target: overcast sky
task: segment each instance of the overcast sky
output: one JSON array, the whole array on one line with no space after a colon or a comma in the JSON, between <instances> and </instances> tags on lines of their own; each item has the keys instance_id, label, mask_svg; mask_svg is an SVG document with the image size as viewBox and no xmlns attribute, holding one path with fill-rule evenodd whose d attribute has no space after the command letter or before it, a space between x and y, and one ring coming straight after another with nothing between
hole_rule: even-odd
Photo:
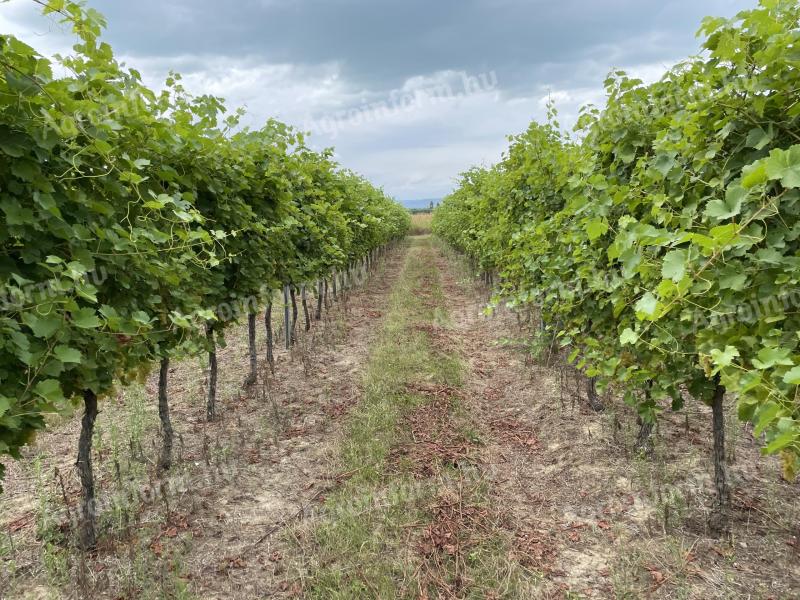
<instances>
[{"instance_id":1,"label":"overcast sky","mask_svg":"<svg viewBox=\"0 0 800 600\"><path fill-rule=\"evenodd\" d=\"M335 146L340 163L362 173L400 200L441 197L451 190L456 176L471 165L496 162L507 145L506 136L524 130L531 119L541 119L548 96L556 100L564 125L571 126L582 103L603 103L602 81L611 67L625 69L648 80L656 79L668 66L700 49L695 34L704 15L730 16L757 3L753 0L414 0L391 2L379 0L89 0L109 21L106 38L127 64L141 71L147 83L157 89L170 70L180 70L190 91L225 96L229 107L246 106L248 124L257 125L271 116L312 131L314 147ZM0 4L0 33L15 34L44 53L64 52L72 43L52 17L40 17L32 0L13 0Z\"/></svg>"}]
</instances>

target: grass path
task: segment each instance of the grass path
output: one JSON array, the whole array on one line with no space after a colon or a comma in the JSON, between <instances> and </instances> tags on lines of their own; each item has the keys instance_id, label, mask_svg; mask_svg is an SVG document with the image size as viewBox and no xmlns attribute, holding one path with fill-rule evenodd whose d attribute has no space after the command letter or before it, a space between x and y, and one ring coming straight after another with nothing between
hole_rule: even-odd
<instances>
[{"instance_id":1,"label":"grass path","mask_svg":"<svg viewBox=\"0 0 800 600\"><path fill-rule=\"evenodd\" d=\"M757 440L732 426L731 473L741 484L731 537L719 540L708 533L705 516L713 501L707 408L665 414L653 439L652 457L636 454L637 416L622 402L608 396L603 414L590 410L563 366L538 364L530 358L536 323L523 324L515 313L501 308L489 319L482 314L488 294L464 268L461 261L428 236L413 240L390 298L385 318L370 350L359 403L351 413L337 450L336 469L348 476L340 488L327 498L320 512L291 531L299 560L291 576L300 582L298 594L307 598L442 599L739 598L800 598L800 569L796 560L797 484L779 483L780 464L760 458Z\"/></svg>"},{"instance_id":2,"label":"grass path","mask_svg":"<svg viewBox=\"0 0 800 600\"><path fill-rule=\"evenodd\" d=\"M414 236L387 254L364 287L354 289L288 351L278 350L276 374L253 388L241 388L248 364L246 327L232 327L220 355L220 420L209 425L204 421L202 365L195 361L176 363L169 381L178 440L177 463L165 488L153 473L159 441L153 377L104 402L94 448L100 491L108 506L101 514L102 545L96 554L84 556L69 545L65 519L79 496L71 468L78 419L55 424L10 472L0 506L0 598L248 599L267 598L448 600L452 599L729 598L779 599L800 597L800 563L797 559L800 484L780 481L778 461L760 457L758 441L737 425L731 402L731 476L735 484L733 526L728 539L710 537L704 519L713 500L708 409L695 405L680 413L665 412L653 437L652 457L636 453L637 416L617 398L606 396L604 413L589 411L561 362L549 366L532 359L538 327L506 308L485 317L483 310L489 293L454 255L429 236ZM263 332L259 331L259 355L263 355Z\"/></svg>"},{"instance_id":3,"label":"grass path","mask_svg":"<svg viewBox=\"0 0 800 600\"><path fill-rule=\"evenodd\" d=\"M479 458L481 443L478 427L464 402L464 385L469 373L457 345L450 339L455 327L449 310L454 296L445 293L442 268L449 267L429 237L414 238L402 273L393 291L384 323L370 352L361 402L352 413L341 444L338 469L351 475L344 485L326 500L323 513L294 532L310 559L304 566L303 588L310 598L434 598L438 597L527 598L537 575L520 567L511 557L513 535L490 502L489 490Z\"/></svg>"}]
</instances>

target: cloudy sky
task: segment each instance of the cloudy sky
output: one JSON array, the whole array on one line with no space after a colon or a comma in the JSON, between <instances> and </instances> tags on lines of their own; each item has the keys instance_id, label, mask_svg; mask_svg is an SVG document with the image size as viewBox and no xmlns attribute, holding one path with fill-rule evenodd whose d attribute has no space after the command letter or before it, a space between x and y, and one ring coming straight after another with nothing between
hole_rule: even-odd
<instances>
[{"instance_id":1,"label":"cloudy sky","mask_svg":"<svg viewBox=\"0 0 800 600\"><path fill-rule=\"evenodd\" d=\"M248 124L257 125L271 116L312 131L315 147L336 146L339 162L362 173L400 200L442 197L452 188L455 176L473 164L497 162L507 144L506 136L524 130L531 119L541 119L548 96L557 101L563 124L571 126L582 103L603 103L602 82L610 68L622 68L648 80L654 79L675 62L698 51L700 42L694 35L704 15L732 16L757 0L331 0L87 0L109 20L106 38L125 62L141 71L147 83L157 89L170 69L181 72L190 91L225 96L230 107L246 106ZM40 17L32 0L13 0L0 4L0 33L13 33L46 54L66 51L72 42L53 18Z\"/></svg>"}]
</instances>

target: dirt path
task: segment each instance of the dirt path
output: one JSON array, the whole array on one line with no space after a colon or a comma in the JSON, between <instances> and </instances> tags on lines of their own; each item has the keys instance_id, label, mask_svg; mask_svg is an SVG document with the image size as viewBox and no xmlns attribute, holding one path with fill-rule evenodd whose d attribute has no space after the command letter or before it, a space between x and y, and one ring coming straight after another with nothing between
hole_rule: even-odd
<instances>
[{"instance_id":1,"label":"dirt path","mask_svg":"<svg viewBox=\"0 0 800 600\"><path fill-rule=\"evenodd\" d=\"M469 398L473 376L463 358L470 326L480 320L480 304L457 283L453 267L429 237L414 238L405 266L388 305L387 314L374 343L367 366L363 396L349 418L339 455L340 468L354 473L326 501L320 511L293 531L297 543L295 571L304 598L533 598L540 575L522 566L515 556L514 527L494 503L483 457L482 435Z\"/></svg>"},{"instance_id":2,"label":"dirt path","mask_svg":"<svg viewBox=\"0 0 800 600\"><path fill-rule=\"evenodd\" d=\"M596 414L562 385L562 370L532 362L530 349L536 328L519 325L516 315L504 308L487 317L484 310L489 294L466 269L461 259L424 235L391 254L369 283L328 313L291 352L278 351L275 376L246 391L240 386L246 374L246 328L232 330L220 355L222 420L204 423L202 366L193 361L176 365L172 373L173 419L178 433L177 464L166 484L153 478L152 457L156 455L155 382L125 390L105 409L96 443L98 476L108 501L102 522L103 546L90 558L73 553L65 542L64 500L74 507L78 488L70 469L77 423L67 421L42 437L36 449L11 469L0 509L0 597L219 598L406 598L419 600L462 598L800 598L800 563L797 559L798 485L779 480L780 465L759 455L757 442L731 418L732 477L736 492L730 537L710 537L704 524L712 498L708 410L695 406L676 414L665 412L648 458L635 451L636 421L630 409L613 397L605 397L606 411Z\"/></svg>"}]
</instances>

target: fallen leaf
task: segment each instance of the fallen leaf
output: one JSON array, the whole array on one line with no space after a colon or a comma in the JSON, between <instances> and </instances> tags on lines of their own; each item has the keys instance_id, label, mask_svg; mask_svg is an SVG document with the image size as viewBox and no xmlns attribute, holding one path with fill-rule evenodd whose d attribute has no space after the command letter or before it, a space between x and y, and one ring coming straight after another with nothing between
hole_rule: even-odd
<instances>
[{"instance_id":1,"label":"fallen leaf","mask_svg":"<svg viewBox=\"0 0 800 600\"><path fill-rule=\"evenodd\" d=\"M649 565L645 567L648 571L652 578L655 585L659 586L664 583L665 579L666 579L662 572L656 567L652 565Z\"/></svg>"}]
</instances>

